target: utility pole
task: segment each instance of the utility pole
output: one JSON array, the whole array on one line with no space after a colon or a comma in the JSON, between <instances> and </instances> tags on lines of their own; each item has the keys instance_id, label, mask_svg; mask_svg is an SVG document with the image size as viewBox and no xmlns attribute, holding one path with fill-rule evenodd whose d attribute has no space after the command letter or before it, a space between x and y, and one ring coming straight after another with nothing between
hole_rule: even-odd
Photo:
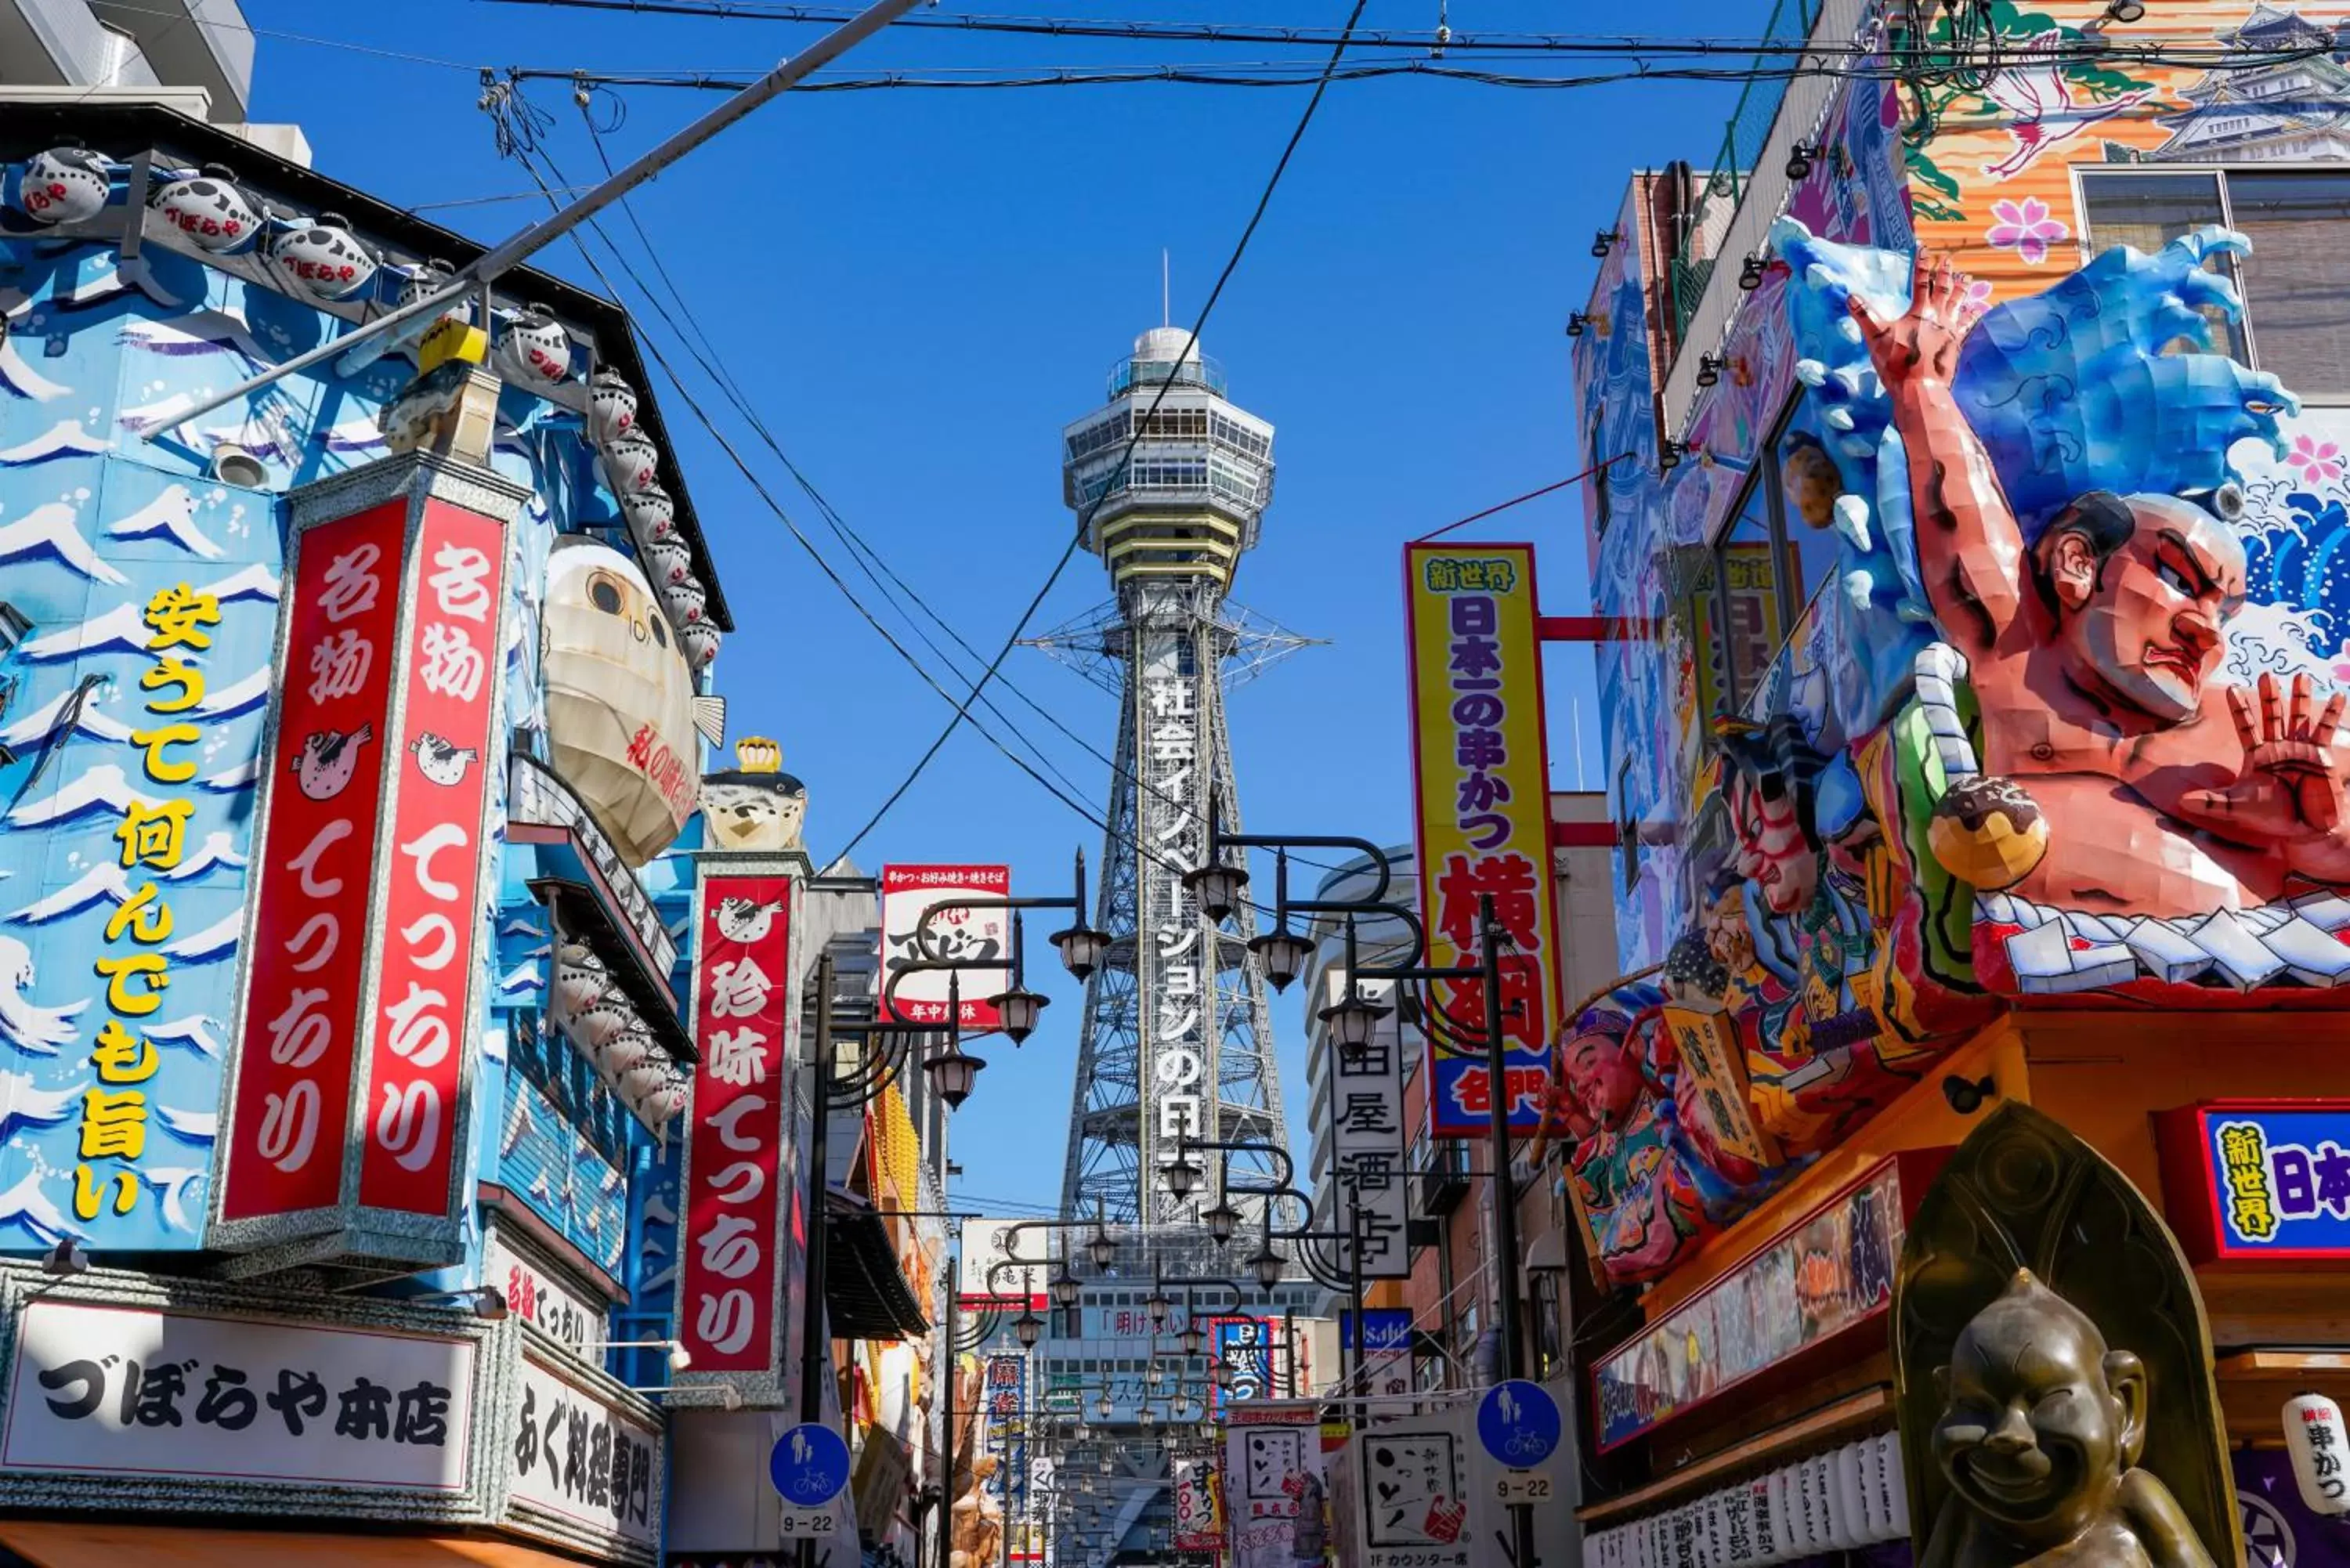
<instances>
[{"instance_id":1,"label":"utility pole","mask_svg":"<svg viewBox=\"0 0 2350 1568\"><path fill-rule=\"evenodd\" d=\"M806 1282L799 1418L806 1425L821 1422L823 1381L830 1375L828 1329L824 1303L827 1285L826 1205L827 1182L829 1091L832 1070L831 1022L835 970L830 951L820 952L816 969L817 1000L810 1063L812 1123L806 1150L808 1166L806 1187ZM798 1542L798 1568L815 1568L815 1541L805 1538Z\"/></svg>"},{"instance_id":2,"label":"utility pole","mask_svg":"<svg viewBox=\"0 0 2350 1568\"><path fill-rule=\"evenodd\" d=\"M1501 931L1492 894L1479 898L1480 967L1482 971L1484 1045L1486 1049L1496 1249L1492 1270L1503 1378L1522 1379L1524 1371L1515 1284L1521 1264L1509 1127L1510 1097L1507 1087L1500 961ZM1516 1568L1534 1568L1531 1505L1511 1504L1513 1559Z\"/></svg>"}]
</instances>

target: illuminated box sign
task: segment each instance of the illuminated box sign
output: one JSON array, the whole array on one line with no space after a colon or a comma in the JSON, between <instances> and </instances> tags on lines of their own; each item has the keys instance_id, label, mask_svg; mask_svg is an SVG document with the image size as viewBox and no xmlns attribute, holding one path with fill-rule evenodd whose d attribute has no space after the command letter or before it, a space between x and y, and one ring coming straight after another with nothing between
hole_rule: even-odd
<instances>
[{"instance_id":1,"label":"illuminated box sign","mask_svg":"<svg viewBox=\"0 0 2350 1568\"><path fill-rule=\"evenodd\" d=\"M1512 939L1501 960L1503 1031L1507 1043L1505 1098L1512 1127L1532 1133L1539 1124L1548 1074L1548 1044L1560 1007L1557 923L1548 844L1548 784L1533 546L1445 543L1406 545L1406 597L1419 888L1430 966L1455 967L1477 962L1480 898L1490 895L1497 920ZM1489 1127L1488 1069L1483 1054L1446 1045L1430 1035L1430 1129L1437 1137L1482 1136ZM1438 1004L1471 1034L1482 1032L1486 1012L1482 981L1455 981L1436 986Z\"/></svg>"},{"instance_id":2,"label":"illuminated box sign","mask_svg":"<svg viewBox=\"0 0 2350 1568\"><path fill-rule=\"evenodd\" d=\"M1271 1319L1250 1316L1220 1316L1207 1319L1211 1358L1228 1368L1228 1382L1211 1388L1211 1416L1219 1416L1227 1403L1271 1397L1274 1387L1274 1325Z\"/></svg>"},{"instance_id":3,"label":"illuminated box sign","mask_svg":"<svg viewBox=\"0 0 2350 1568\"><path fill-rule=\"evenodd\" d=\"M489 774L501 764L505 531L526 493L490 473L393 459L296 492L289 577L253 856L255 895L211 1245L238 1251L305 1243L286 1262L349 1255L446 1264L463 1256L462 1228L484 927L482 889L491 846Z\"/></svg>"},{"instance_id":4,"label":"illuminated box sign","mask_svg":"<svg viewBox=\"0 0 2350 1568\"><path fill-rule=\"evenodd\" d=\"M2156 1127L2167 1215L2189 1258L2197 1264L2334 1262L2350 1256L2350 1099L2230 1100L2205 1102L2157 1115Z\"/></svg>"},{"instance_id":5,"label":"illuminated box sign","mask_svg":"<svg viewBox=\"0 0 2350 1568\"><path fill-rule=\"evenodd\" d=\"M1592 1407L1599 1447L1604 1450L1630 1440L1859 1326L1877 1321L1888 1308L1908 1220L1947 1150L1910 1151L1886 1160L1777 1236L1694 1297L1669 1310L1644 1332L1598 1358L1594 1366Z\"/></svg>"},{"instance_id":6,"label":"illuminated box sign","mask_svg":"<svg viewBox=\"0 0 2350 1568\"><path fill-rule=\"evenodd\" d=\"M785 1150L797 1012L792 989L792 878L781 872L720 873L704 861L697 891L692 1032L702 1057L694 1068L691 1129L688 1135L677 1307L677 1337L691 1357L691 1373L780 1374L779 1312L785 1300L778 1247L792 1168Z\"/></svg>"}]
</instances>

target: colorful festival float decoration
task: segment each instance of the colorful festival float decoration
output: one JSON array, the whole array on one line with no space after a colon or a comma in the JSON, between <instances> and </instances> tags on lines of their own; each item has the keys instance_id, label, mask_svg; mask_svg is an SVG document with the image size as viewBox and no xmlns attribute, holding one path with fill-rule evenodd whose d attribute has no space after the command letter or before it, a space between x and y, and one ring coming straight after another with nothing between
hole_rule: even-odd
<instances>
[{"instance_id":1,"label":"colorful festival float decoration","mask_svg":"<svg viewBox=\"0 0 2350 1568\"><path fill-rule=\"evenodd\" d=\"M638 1272L627 1244L652 1208L631 1189L639 1151L682 1112L685 879L661 859L695 811L701 737L721 732L709 670L729 618L684 488L662 473L666 442L619 311L536 273L503 279L551 303L484 292L192 419L208 397L447 283L467 242L203 126L158 110L98 107L74 112L102 152L64 144L0 172L0 1225L10 1251L77 1239L96 1250L146 1253L205 1246L234 1159L286 1158L308 1125L324 1164L330 1126L307 1116L301 1083L236 1116L237 1012L255 987L255 953L287 946L297 983L321 952L315 909L274 930L261 904L262 814L363 795L390 775L416 810L464 794L463 818L490 825L478 890L435 873L478 909L477 929L453 915L452 1009L390 1022L400 1044L441 1038L471 1064L449 1084L367 1082L364 1061L338 1067L369 1147L422 1148L432 1090L442 1095L430 1171L469 1168L611 1282ZM522 493L494 546L390 528L369 570L321 546L317 584L296 583L295 514L339 483L402 466L466 472ZM267 712L364 703L393 675L418 682L399 711L417 720L427 697L465 711L413 735L365 714L271 742ZM388 937L369 910L351 909L339 956L402 994L437 949ZM414 1218L479 1254L484 1227L458 1210L475 1183L436 1177ZM350 596L369 583L400 617L371 628ZM409 868L405 822L370 864ZM450 1284L483 1277L478 1255L449 1270Z\"/></svg>"},{"instance_id":2,"label":"colorful festival float decoration","mask_svg":"<svg viewBox=\"0 0 2350 1568\"><path fill-rule=\"evenodd\" d=\"M2241 308L2215 259L2246 250L2242 235L2204 228L2150 254L2116 246L2043 291L1985 307L1985 293L1939 258L1822 239L1785 218L1772 230L1769 317L1739 337L1802 390L1781 450L1790 524L1825 584L1772 665L1721 702L1660 857L1638 820L1627 831L1627 888L1672 872L1665 961L1572 1012L1556 1044L1545 1135L1564 1139L1570 1190L1611 1282L1652 1281L1929 1075L1949 1052L2009 1009L2338 1008L2350 961L2350 817L2345 807L2344 696L2289 632L2332 605L2303 602L2272 524L2256 523L2245 501L2287 457L2292 391L2210 348L2212 324ZM1705 463L1624 498L1674 515ZM1667 643L1690 619L1700 687L1713 625L1704 610L1656 618ZM2303 553L2350 527L2339 511L2302 524ZM1602 585L1615 605L1638 605L1638 589ZM1610 582L1622 550L1596 546Z\"/></svg>"}]
</instances>

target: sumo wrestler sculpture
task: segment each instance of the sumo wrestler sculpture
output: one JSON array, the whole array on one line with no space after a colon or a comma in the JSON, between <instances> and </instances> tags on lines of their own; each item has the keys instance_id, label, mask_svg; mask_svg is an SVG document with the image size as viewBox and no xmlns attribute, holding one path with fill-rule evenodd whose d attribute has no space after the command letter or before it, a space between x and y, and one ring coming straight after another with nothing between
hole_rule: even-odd
<instances>
[{"instance_id":1,"label":"sumo wrestler sculpture","mask_svg":"<svg viewBox=\"0 0 2350 1568\"><path fill-rule=\"evenodd\" d=\"M2068 909L2140 915L2188 915L2267 904L2297 886L2350 884L2350 815L2342 809L2345 762L2335 742L2345 699L2338 692L2319 708L2305 675L2283 686L2263 673L2256 691L2215 684L2228 622L2245 597L2243 546L2212 508L2167 493L2078 493L2028 537L1952 386L1973 319L1966 275L1920 254L1907 312L1887 317L1854 292L1849 306L1892 403L1892 421L1906 446L1919 574L1943 636L1965 656L1981 715L1985 774L2013 781L2047 822L2047 853L2015 886L2022 897Z\"/></svg>"},{"instance_id":2,"label":"sumo wrestler sculpture","mask_svg":"<svg viewBox=\"0 0 2350 1568\"><path fill-rule=\"evenodd\" d=\"M1934 1379L1944 1407L1931 1436L1934 1455L1950 1490L1928 1535L1920 1568L2015 1568L2021 1564L2147 1565L2151 1568L2213 1568L2212 1560L2177 1500L2160 1479L2138 1465L2147 1427L2148 1380L2137 1355L2111 1347L2087 1316L2022 1269L2004 1291L1966 1325Z\"/></svg>"}]
</instances>

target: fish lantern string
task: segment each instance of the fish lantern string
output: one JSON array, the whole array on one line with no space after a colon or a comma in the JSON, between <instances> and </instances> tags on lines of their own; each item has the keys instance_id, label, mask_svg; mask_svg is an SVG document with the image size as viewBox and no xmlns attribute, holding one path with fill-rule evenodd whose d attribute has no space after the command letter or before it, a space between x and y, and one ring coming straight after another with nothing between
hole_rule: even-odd
<instances>
[{"instance_id":1,"label":"fish lantern string","mask_svg":"<svg viewBox=\"0 0 2350 1568\"><path fill-rule=\"evenodd\" d=\"M493 354L495 366L507 379L533 391L546 391L570 379L572 346L568 332L546 307L532 303L516 311L502 312L503 329L499 332Z\"/></svg>"},{"instance_id":2,"label":"fish lantern string","mask_svg":"<svg viewBox=\"0 0 2350 1568\"><path fill-rule=\"evenodd\" d=\"M48 225L83 222L96 216L109 202L114 171L121 166L86 148L58 147L36 154L15 172L11 184L12 203L37 223Z\"/></svg>"},{"instance_id":3,"label":"fish lantern string","mask_svg":"<svg viewBox=\"0 0 2350 1568\"><path fill-rule=\"evenodd\" d=\"M333 213L323 213L307 223L296 218L267 246L271 261L306 292L329 301L350 298L367 288L380 265L379 256L350 230L347 220Z\"/></svg>"},{"instance_id":4,"label":"fish lantern string","mask_svg":"<svg viewBox=\"0 0 2350 1568\"><path fill-rule=\"evenodd\" d=\"M221 164L206 164L192 174L182 173L156 186L149 206L196 247L213 254L240 254L254 248L267 226L261 205L237 183L233 171Z\"/></svg>"}]
</instances>

